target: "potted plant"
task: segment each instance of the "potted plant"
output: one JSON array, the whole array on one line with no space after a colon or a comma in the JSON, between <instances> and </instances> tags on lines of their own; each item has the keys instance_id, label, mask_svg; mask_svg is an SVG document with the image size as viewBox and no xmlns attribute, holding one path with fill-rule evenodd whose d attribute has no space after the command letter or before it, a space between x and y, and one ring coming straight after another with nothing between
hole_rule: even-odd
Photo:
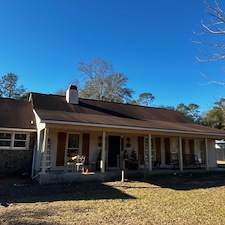
<instances>
[{"instance_id":1,"label":"potted plant","mask_svg":"<svg viewBox=\"0 0 225 225\"><path fill-rule=\"evenodd\" d=\"M130 159L128 164L128 168L131 170L137 170L138 168L138 162L136 153L134 149L133 149L131 153Z\"/></svg>"}]
</instances>

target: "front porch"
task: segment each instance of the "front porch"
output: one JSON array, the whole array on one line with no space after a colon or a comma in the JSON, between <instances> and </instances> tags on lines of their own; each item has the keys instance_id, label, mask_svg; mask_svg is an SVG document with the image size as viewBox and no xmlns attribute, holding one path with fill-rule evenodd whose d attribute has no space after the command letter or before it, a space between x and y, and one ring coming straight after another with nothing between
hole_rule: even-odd
<instances>
[{"instance_id":1,"label":"front porch","mask_svg":"<svg viewBox=\"0 0 225 225\"><path fill-rule=\"evenodd\" d=\"M108 170L110 171L105 171L105 173L97 172L89 172L88 174L82 173L76 173L60 171L54 172L47 172L43 174L41 172L37 177L37 181L42 185L46 184L61 183L86 182L121 181L122 177L122 171L112 170ZM192 174L209 173L218 173L222 172L223 173L225 172L225 168L212 168L208 170L202 169L192 169L180 171L181 170L167 169L153 169L152 171L144 170L126 170L125 173L125 180L135 180L140 179L142 180L148 177L159 175L168 175L181 176L185 174L190 174L190 177Z\"/></svg>"},{"instance_id":2,"label":"front porch","mask_svg":"<svg viewBox=\"0 0 225 225\"><path fill-rule=\"evenodd\" d=\"M92 127L64 125L43 124L42 128L38 132L38 136L37 151L35 151L34 156L32 175L41 183L56 183L65 182L102 180L121 179L121 170L126 171L127 176L138 175L142 176L161 173L166 174L182 172L199 171L207 170L217 167L216 162L216 155L213 137L200 135L162 132L151 132L143 130L115 129L111 128ZM68 172L68 168L67 164L73 157L79 155L85 155L85 168L92 172L87 174L79 172ZM135 167L131 169L131 163L137 164Z\"/></svg>"}]
</instances>

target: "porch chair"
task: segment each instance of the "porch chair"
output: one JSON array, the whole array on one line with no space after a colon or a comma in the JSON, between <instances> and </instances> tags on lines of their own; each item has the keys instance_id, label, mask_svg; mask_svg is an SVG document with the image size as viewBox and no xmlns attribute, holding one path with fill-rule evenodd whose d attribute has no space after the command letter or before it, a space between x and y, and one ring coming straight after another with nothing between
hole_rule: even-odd
<instances>
[{"instance_id":1,"label":"porch chair","mask_svg":"<svg viewBox=\"0 0 225 225\"><path fill-rule=\"evenodd\" d=\"M68 159L66 164L67 168L67 172L69 168L70 168L72 172L74 171L75 173L76 169L76 162L77 156L73 156L75 157L67 157L67 159Z\"/></svg>"},{"instance_id":2,"label":"porch chair","mask_svg":"<svg viewBox=\"0 0 225 225\"><path fill-rule=\"evenodd\" d=\"M178 169L179 167L179 158L177 153L171 153L171 163L173 167L173 169Z\"/></svg>"},{"instance_id":3,"label":"porch chair","mask_svg":"<svg viewBox=\"0 0 225 225\"><path fill-rule=\"evenodd\" d=\"M191 154L183 154L183 164L185 169L188 169L193 167L193 158Z\"/></svg>"},{"instance_id":4,"label":"porch chair","mask_svg":"<svg viewBox=\"0 0 225 225\"><path fill-rule=\"evenodd\" d=\"M193 156L194 160L194 163L196 168L201 168L201 164L199 160L197 155L195 155Z\"/></svg>"},{"instance_id":5,"label":"porch chair","mask_svg":"<svg viewBox=\"0 0 225 225\"><path fill-rule=\"evenodd\" d=\"M77 156L76 163L76 171L78 172L80 169L83 173L84 171L85 156L83 155L81 156Z\"/></svg>"}]
</instances>

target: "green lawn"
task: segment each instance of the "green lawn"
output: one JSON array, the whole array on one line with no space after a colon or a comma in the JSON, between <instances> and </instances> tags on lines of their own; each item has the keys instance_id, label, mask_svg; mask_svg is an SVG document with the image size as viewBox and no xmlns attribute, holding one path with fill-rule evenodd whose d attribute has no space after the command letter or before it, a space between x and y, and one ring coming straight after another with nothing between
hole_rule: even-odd
<instances>
[{"instance_id":1,"label":"green lawn","mask_svg":"<svg viewBox=\"0 0 225 225\"><path fill-rule=\"evenodd\" d=\"M146 224L205 224L216 225L225 223L225 173L212 174L194 174L163 176L154 176L150 177L144 181L114 182L96 183L88 183L64 185L52 185L40 186L36 184L25 184L21 186L15 186L8 184L7 189L3 189L2 202L9 204L9 207L0 206L0 224L70 224L135 224L139 225ZM0 194L2 186L0 186Z\"/></svg>"}]
</instances>

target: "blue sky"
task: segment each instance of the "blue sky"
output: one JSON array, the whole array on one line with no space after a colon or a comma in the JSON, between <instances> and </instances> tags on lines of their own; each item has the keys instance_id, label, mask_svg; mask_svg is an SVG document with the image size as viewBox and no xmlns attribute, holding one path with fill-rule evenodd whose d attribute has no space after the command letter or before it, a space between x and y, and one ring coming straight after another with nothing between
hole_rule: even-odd
<instances>
[{"instance_id":1,"label":"blue sky","mask_svg":"<svg viewBox=\"0 0 225 225\"><path fill-rule=\"evenodd\" d=\"M18 0L0 0L0 77L10 72L19 75L19 84L23 84L29 91L45 93L54 93L60 89L65 89L72 80L79 79L78 62L87 61L91 58L98 57L111 61L116 72L123 72L129 79L128 86L135 91L134 98L138 98L139 93L150 92L156 97L153 106L164 105L176 106L180 103L188 104L193 103L200 105L202 111L207 111L220 96L224 96L224 86L204 85L211 80L224 81L223 64L218 62L200 64L196 62L196 55L201 56L196 49L200 46L191 41L196 38L192 32L200 27L201 19L205 19L206 15L203 0ZM201 73L205 74L209 79L202 78ZM222 6L225 6L224 2L220 1Z\"/></svg>"}]
</instances>

